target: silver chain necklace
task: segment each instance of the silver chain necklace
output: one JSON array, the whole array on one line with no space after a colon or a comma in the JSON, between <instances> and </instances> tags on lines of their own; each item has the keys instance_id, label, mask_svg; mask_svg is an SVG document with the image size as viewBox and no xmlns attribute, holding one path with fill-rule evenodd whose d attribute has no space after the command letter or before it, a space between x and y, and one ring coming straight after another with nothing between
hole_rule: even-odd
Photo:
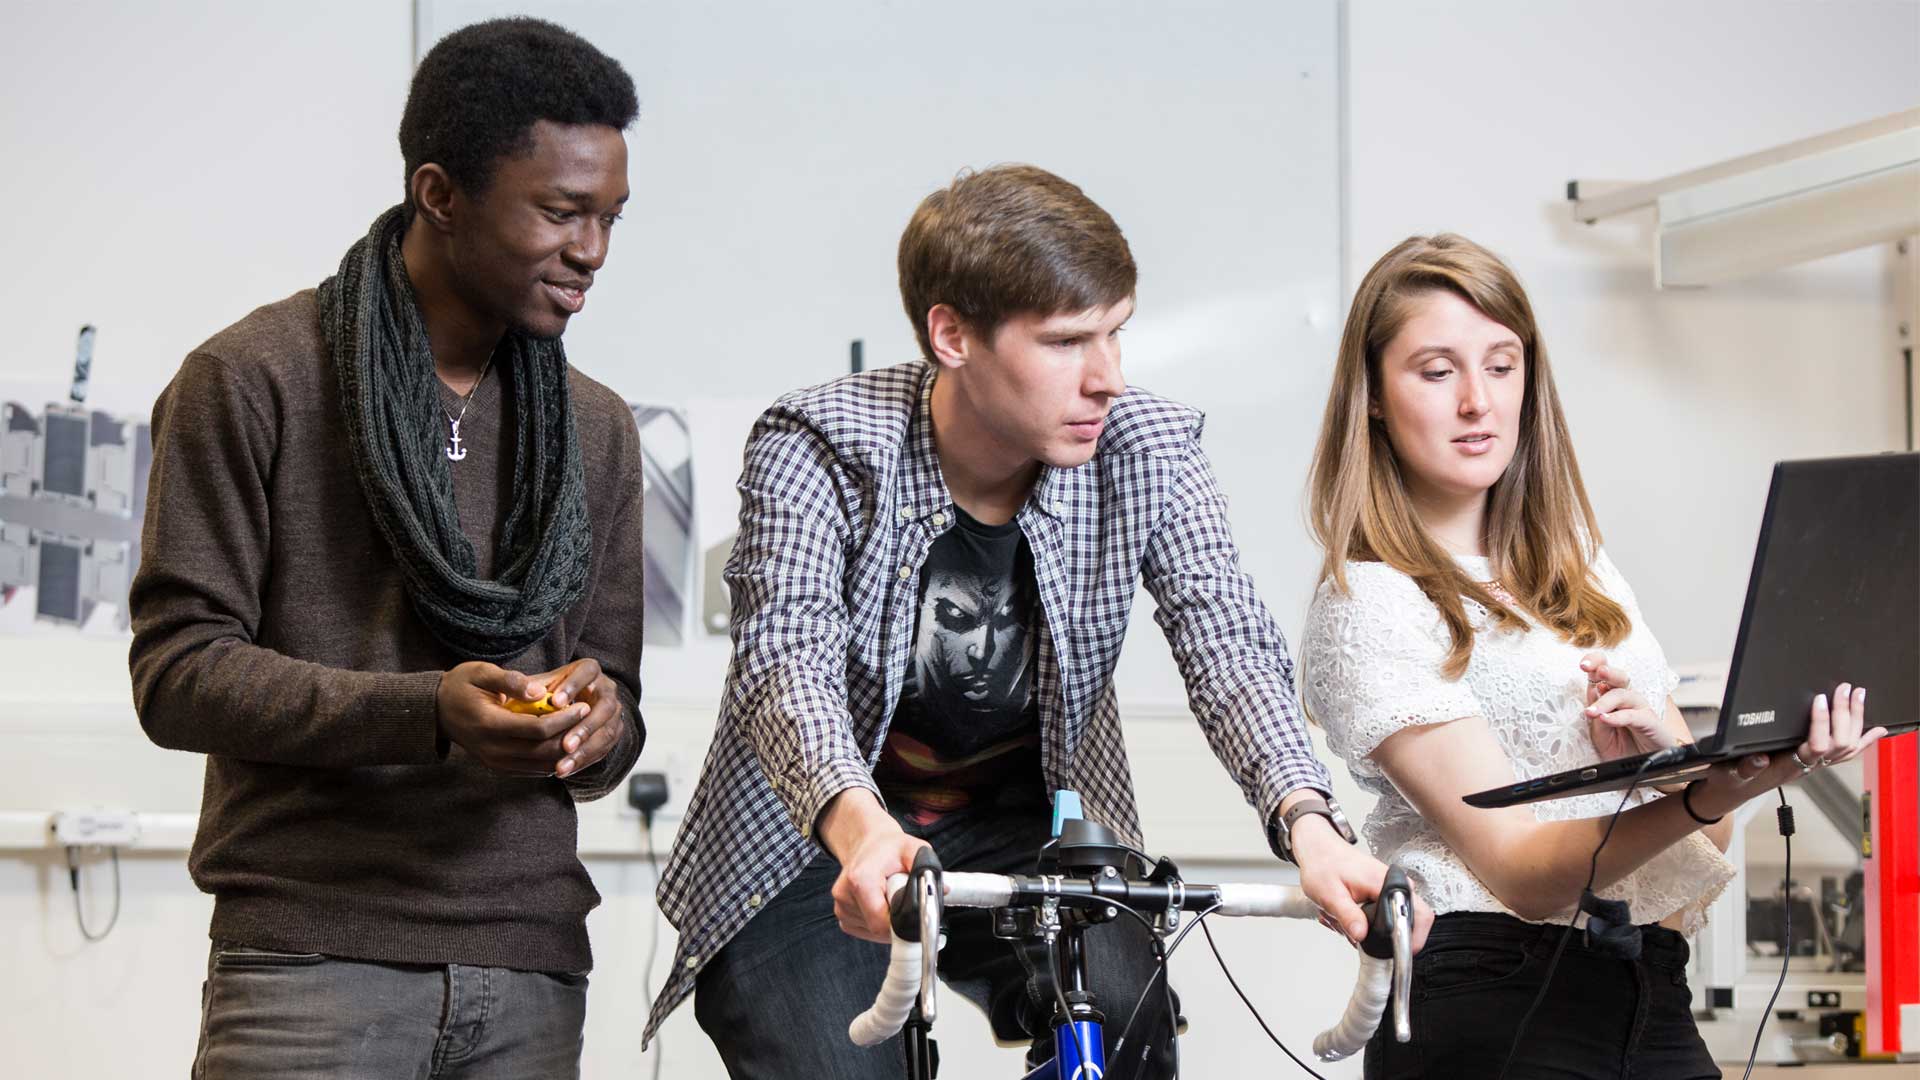
<instances>
[{"instance_id":1,"label":"silver chain necklace","mask_svg":"<svg viewBox=\"0 0 1920 1080\"><path fill-rule=\"evenodd\" d=\"M441 410L447 417L450 427L449 444L444 452L450 461L459 462L468 455L460 435L460 425L468 408L479 391L491 367L491 358L489 358L474 386L461 400L461 406L458 416L447 412L442 405Z\"/></svg>"}]
</instances>

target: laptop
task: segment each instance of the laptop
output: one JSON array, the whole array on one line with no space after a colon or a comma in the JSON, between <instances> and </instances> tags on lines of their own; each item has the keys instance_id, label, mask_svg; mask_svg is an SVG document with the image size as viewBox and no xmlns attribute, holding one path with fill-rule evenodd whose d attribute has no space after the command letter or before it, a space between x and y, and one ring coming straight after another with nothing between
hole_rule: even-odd
<instances>
[{"instance_id":1,"label":"laptop","mask_svg":"<svg viewBox=\"0 0 1920 1080\"><path fill-rule=\"evenodd\" d=\"M1867 688L1867 725L1887 727L1890 736L1920 728L1920 453L1892 454L1780 462L1774 469L1716 731L1688 747L1611 760L1465 795L1468 805L1491 808L1624 788L1632 784L1670 783L1705 772L1710 765L1755 753L1785 752L1806 740L1813 698L1845 681Z\"/></svg>"}]
</instances>

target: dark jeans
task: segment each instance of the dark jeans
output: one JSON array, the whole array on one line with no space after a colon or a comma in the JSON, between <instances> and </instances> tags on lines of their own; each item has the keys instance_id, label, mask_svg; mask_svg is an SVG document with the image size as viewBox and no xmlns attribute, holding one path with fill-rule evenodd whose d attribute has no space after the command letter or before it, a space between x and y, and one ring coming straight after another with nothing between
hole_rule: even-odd
<instances>
[{"instance_id":1,"label":"dark jeans","mask_svg":"<svg viewBox=\"0 0 1920 1080\"><path fill-rule=\"evenodd\" d=\"M905 1075L904 1041L899 1035L874 1048L857 1048L847 1037L848 1023L872 1004L888 964L888 947L848 937L836 924L830 892L840 865L824 851L715 956L698 977L694 1012L735 1080L806 1077L810 1080L897 1080ZM1035 1036L1028 1056L1036 1062L1052 1057L1052 1036L1047 1024L1054 992L1044 946L995 939L986 910L949 908L946 913L947 941L937 966L945 987L985 1010L997 1034L1023 1030ZM1050 819L1043 805L958 812L925 829L903 821L908 833L928 840L948 870L1031 875L1039 847L1049 838ZM1089 929L1085 937L1089 984L1106 1019L1104 1030L1112 1076L1125 1077L1111 1049L1157 966L1146 929L1123 915L1119 920ZM1128 1047L1152 1040L1153 1054L1135 1076L1159 1078L1173 1073L1164 995L1156 993L1142 1008Z\"/></svg>"},{"instance_id":2,"label":"dark jeans","mask_svg":"<svg viewBox=\"0 0 1920 1080\"><path fill-rule=\"evenodd\" d=\"M1574 1078L1581 1080L1718 1080L1721 1076L1696 1028L1684 971L1690 952L1683 936L1671 930L1646 925L1641 958L1633 961L1600 955L1586 947L1583 931L1575 930L1554 973L1552 987L1529 1022L1508 1076L1511 1080ZM1520 1020L1540 988L1552 953L1566 927L1529 924L1510 916L1490 913L1452 913L1440 916L1416 961L1412 1013L1413 1042L1402 1045L1393 1040L1388 1022L1365 1048L1365 1076L1371 1080L1408 1077L1496 1077L1507 1057Z\"/></svg>"},{"instance_id":3,"label":"dark jeans","mask_svg":"<svg viewBox=\"0 0 1920 1080\"><path fill-rule=\"evenodd\" d=\"M203 996L202 1029L192 1074L195 1079L266 1078L273 1080L513 1080L578 1077L587 986L585 975L556 975L461 965L397 965L260 949L229 942L213 944Z\"/></svg>"}]
</instances>

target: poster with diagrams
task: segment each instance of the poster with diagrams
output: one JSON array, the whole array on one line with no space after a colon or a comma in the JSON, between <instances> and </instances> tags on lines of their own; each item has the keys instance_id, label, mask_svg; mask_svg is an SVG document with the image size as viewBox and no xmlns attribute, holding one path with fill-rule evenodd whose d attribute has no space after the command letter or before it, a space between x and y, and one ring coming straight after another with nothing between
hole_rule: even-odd
<instances>
[{"instance_id":1,"label":"poster with diagrams","mask_svg":"<svg viewBox=\"0 0 1920 1080\"><path fill-rule=\"evenodd\" d=\"M126 593L140 560L140 541L152 449L148 422L72 404L49 404L38 410L11 399L0 404L0 633L74 632L122 636L130 632ZM691 443L686 412L673 407L630 403L643 448L646 642L679 646L687 637L697 560Z\"/></svg>"},{"instance_id":2,"label":"poster with diagrams","mask_svg":"<svg viewBox=\"0 0 1920 1080\"><path fill-rule=\"evenodd\" d=\"M696 565L698 558L692 461L692 440L686 412L678 408L629 402L641 440L644 501L644 578L645 638L646 644L679 645L685 641L692 611Z\"/></svg>"},{"instance_id":3,"label":"poster with diagrams","mask_svg":"<svg viewBox=\"0 0 1920 1080\"><path fill-rule=\"evenodd\" d=\"M35 632L42 627L120 636L128 632L127 591L138 562L151 450L150 431L145 420L94 410L79 404L49 404L38 411L18 401L0 402L0 632Z\"/></svg>"}]
</instances>

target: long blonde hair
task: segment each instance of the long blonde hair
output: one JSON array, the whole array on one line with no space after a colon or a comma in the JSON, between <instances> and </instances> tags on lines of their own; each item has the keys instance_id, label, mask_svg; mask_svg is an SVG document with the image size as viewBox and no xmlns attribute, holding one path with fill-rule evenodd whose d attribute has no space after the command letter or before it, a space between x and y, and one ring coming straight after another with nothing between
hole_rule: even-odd
<instances>
[{"instance_id":1,"label":"long blonde hair","mask_svg":"<svg viewBox=\"0 0 1920 1080\"><path fill-rule=\"evenodd\" d=\"M1441 671L1449 678L1460 678L1470 662L1474 636L1462 600L1471 599L1491 611L1499 628L1523 629L1527 625L1515 605L1577 647L1615 647L1632 628L1624 608L1599 589L1591 572L1601 536L1584 488L1543 344L1527 296L1511 270L1496 256L1461 236L1410 237L1385 254L1362 279L1346 322L1311 474L1309 523L1326 553L1320 576L1345 591L1347 561L1379 561L1410 576L1441 613L1452 643ZM1385 428L1369 415L1369 405L1379 401L1381 352L1410 318L1418 299L1437 291L1452 292L1519 336L1523 346L1525 384L1514 457L1488 494L1486 544L1494 575L1515 603L1513 607L1462 571L1415 514Z\"/></svg>"}]
</instances>

